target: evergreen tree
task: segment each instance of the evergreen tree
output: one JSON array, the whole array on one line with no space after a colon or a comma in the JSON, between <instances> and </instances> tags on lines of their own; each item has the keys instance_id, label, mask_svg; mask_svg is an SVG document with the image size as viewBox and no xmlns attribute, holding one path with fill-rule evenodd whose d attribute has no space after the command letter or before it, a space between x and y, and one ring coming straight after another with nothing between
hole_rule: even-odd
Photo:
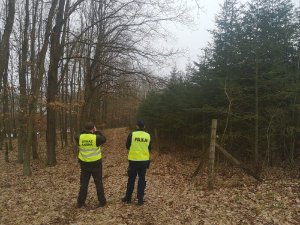
<instances>
[{"instance_id":1,"label":"evergreen tree","mask_svg":"<svg viewBox=\"0 0 300 225\"><path fill-rule=\"evenodd\" d=\"M266 163L272 163L274 158L293 162L295 147L295 140L299 124L299 89L298 85L300 65L297 35L300 27L291 0L251 0L247 5L239 5L236 0L226 0L220 12L216 18L216 29L212 31L213 37L213 43L204 50L204 54L196 64L193 73L184 79L173 70L168 85L157 93L152 93L140 107L140 115L147 116L152 121L154 126L163 129L166 133L171 132L173 136L186 137L193 140L204 140L209 134L211 118L218 118L218 129L221 134L220 143L226 145L227 150L235 150L233 154L243 156L248 159L252 156L253 162L259 163L260 159L264 159Z\"/></svg>"}]
</instances>

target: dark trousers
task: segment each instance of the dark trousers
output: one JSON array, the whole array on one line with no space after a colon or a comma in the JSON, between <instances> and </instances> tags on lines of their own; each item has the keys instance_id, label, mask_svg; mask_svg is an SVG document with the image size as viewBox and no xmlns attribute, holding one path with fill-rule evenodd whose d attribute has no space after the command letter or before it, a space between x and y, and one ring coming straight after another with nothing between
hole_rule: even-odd
<instances>
[{"instance_id":1,"label":"dark trousers","mask_svg":"<svg viewBox=\"0 0 300 225\"><path fill-rule=\"evenodd\" d=\"M104 189L102 179L102 160L99 160L99 161L88 163L80 161L81 172L80 177L80 188L78 198L78 205L83 205L85 202L87 196L89 181L91 176L92 176L95 184L97 193L98 199L100 203L105 203L106 199L104 193Z\"/></svg>"},{"instance_id":2,"label":"dark trousers","mask_svg":"<svg viewBox=\"0 0 300 225\"><path fill-rule=\"evenodd\" d=\"M126 193L125 198L129 200L131 200L132 194L134 189L135 181L135 180L138 174L139 180L138 178L137 197L139 201L143 201L146 184L145 178L147 169L149 165L149 162L147 161L129 161L128 172L128 180Z\"/></svg>"}]
</instances>

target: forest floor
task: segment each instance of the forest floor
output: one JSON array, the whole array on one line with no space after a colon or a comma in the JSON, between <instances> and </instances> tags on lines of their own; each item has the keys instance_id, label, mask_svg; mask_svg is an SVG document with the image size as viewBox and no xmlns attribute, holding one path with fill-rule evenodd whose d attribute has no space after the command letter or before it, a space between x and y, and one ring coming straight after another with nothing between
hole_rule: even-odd
<instances>
[{"instance_id":1,"label":"forest floor","mask_svg":"<svg viewBox=\"0 0 300 225\"><path fill-rule=\"evenodd\" d=\"M55 225L89 225L96 224L129 225L142 224L146 225L157 224L196 224L218 225L229 224L300 224L300 168L291 170L279 168L269 168L264 170L263 175L264 181L260 183L245 174L238 168L222 165L217 168L215 188L212 192L207 190L207 178L206 167L196 176L191 180L191 176L197 167L200 156L196 151L189 154L154 153L154 159L147 174L147 185L144 205L126 204L121 202L126 187L127 177L127 152L124 147L128 129L124 128L117 128L103 131L108 141L103 147L103 167L105 192L108 202L104 208L97 208L97 198L94 184L91 178L87 202L87 208L76 209L76 200L79 188L79 178L80 170L72 147L57 150L57 165L53 167L46 167L44 146L39 149L40 159L32 161L32 177L26 177L22 175L22 165L15 162L16 156L16 149L9 153L10 162L4 162L4 151L0 151L0 178L0 225Z\"/></svg>"}]
</instances>

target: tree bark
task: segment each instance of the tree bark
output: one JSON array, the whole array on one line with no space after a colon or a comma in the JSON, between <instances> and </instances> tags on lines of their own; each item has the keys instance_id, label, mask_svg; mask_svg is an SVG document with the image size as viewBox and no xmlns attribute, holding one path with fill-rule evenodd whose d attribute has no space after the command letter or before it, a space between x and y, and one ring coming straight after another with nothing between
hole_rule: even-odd
<instances>
[{"instance_id":1,"label":"tree bark","mask_svg":"<svg viewBox=\"0 0 300 225\"><path fill-rule=\"evenodd\" d=\"M10 50L10 44L9 46L10 37L12 30L14 22L15 10L15 0L9 0L8 3L8 12L7 17L5 23L4 31L3 35L0 40L0 92L2 88L2 80L3 82L4 89L3 96L3 112L1 115L1 119L3 122L3 128L1 133L0 142L1 146L0 147L2 147L3 141L7 136L7 134L10 139L10 135L8 131L9 129L9 123L7 115L8 115L8 102L8 73L7 75Z\"/></svg>"},{"instance_id":2,"label":"tree bark","mask_svg":"<svg viewBox=\"0 0 300 225\"><path fill-rule=\"evenodd\" d=\"M25 154L29 156L27 164L27 169L30 168L30 154L32 147L33 141L33 137L32 132L34 132L34 126L35 118L37 107L37 102L42 81L45 70L44 65L49 42L50 33L52 26L52 22L55 12L56 7L58 0L53 0L51 6L48 16L47 21L44 37L44 41L40 51L36 58L34 70L32 76L32 87L30 99L28 103L29 109L27 124L28 124L27 131L27 138ZM27 171L23 171L26 172L26 175L30 176L32 172ZM24 162L25 164L25 157Z\"/></svg>"},{"instance_id":3,"label":"tree bark","mask_svg":"<svg viewBox=\"0 0 300 225\"><path fill-rule=\"evenodd\" d=\"M15 10L15 0L9 0L8 3L8 13L5 24L4 32L2 37L0 41L0 91L2 87L2 82L4 74L7 69L8 65L9 55L10 50L9 49L9 43L10 37L12 30L14 22Z\"/></svg>"},{"instance_id":4,"label":"tree bark","mask_svg":"<svg viewBox=\"0 0 300 225\"><path fill-rule=\"evenodd\" d=\"M56 23L53 29L51 36L50 58L50 62L48 74L47 100L47 165L52 166L56 164L56 141L57 143L56 136L56 105L55 105L58 88L57 89L58 83L58 70L60 57L62 56L63 52L62 47L60 43L61 38L60 37L63 24L64 9L65 5L65 0L60 0L58 9L56 17Z\"/></svg>"},{"instance_id":5,"label":"tree bark","mask_svg":"<svg viewBox=\"0 0 300 225\"><path fill-rule=\"evenodd\" d=\"M27 97L26 88L26 77L27 67L26 62L27 64L28 46L28 39L29 17L29 0L26 0L25 5L25 16L24 23L23 38L21 54L21 68L19 74L20 95L19 106L20 106L19 110L19 114L18 144L18 162L22 164L26 145L26 135L27 123L26 119L28 111L27 110L27 100L26 95Z\"/></svg>"}]
</instances>

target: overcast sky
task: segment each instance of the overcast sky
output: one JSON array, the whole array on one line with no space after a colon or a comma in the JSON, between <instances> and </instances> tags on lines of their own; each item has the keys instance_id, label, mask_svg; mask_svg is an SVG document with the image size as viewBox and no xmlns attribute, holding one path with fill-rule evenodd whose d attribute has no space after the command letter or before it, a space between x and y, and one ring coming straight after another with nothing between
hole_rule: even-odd
<instances>
[{"instance_id":1,"label":"overcast sky","mask_svg":"<svg viewBox=\"0 0 300 225\"><path fill-rule=\"evenodd\" d=\"M184 71L187 64L189 62L197 61L198 57L201 53L201 49L207 46L208 42L211 40L211 36L208 30L212 30L214 28L215 20L215 16L220 10L220 5L223 4L224 0L198 0L200 5L202 8L200 11L195 8L197 8L195 4L194 0L190 0L191 4L195 9L192 13L197 25L191 30L186 27L177 27L177 29L172 31L177 38L177 41L171 41L171 47L184 49L188 52L182 57L178 57L172 62L175 62L178 69ZM299 6L299 0L291 0L294 2L295 6ZM245 0L239 0L243 3L248 2Z\"/></svg>"}]
</instances>

